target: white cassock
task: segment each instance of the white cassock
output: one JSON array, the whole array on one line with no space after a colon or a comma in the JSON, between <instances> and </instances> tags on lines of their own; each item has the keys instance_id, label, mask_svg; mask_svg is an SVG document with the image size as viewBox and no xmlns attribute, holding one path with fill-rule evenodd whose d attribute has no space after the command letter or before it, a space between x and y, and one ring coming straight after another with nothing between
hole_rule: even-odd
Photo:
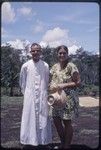
<instances>
[{"instance_id":1,"label":"white cassock","mask_svg":"<svg viewBox=\"0 0 101 150\"><path fill-rule=\"evenodd\" d=\"M22 114L21 127L20 138L20 142L23 144L28 144L37 146L37 145L41 144L43 145L48 144L52 142L51 127L51 123L50 119L48 115L47 93L47 92L49 77L49 68L48 64L41 60L39 60L36 64L32 59L30 60L24 64L22 66L20 74L20 85L22 92L24 96L23 109Z\"/></svg>"}]
</instances>

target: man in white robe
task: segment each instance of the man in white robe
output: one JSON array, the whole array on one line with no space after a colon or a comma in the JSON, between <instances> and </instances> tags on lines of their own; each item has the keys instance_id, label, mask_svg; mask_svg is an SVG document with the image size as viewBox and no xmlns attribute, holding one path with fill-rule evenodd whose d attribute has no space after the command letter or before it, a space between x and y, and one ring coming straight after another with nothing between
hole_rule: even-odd
<instances>
[{"instance_id":1,"label":"man in white robe","mask_svg":"<svg viewBox=\"0 0 101 150\"><path fill-rule=\"evenodd\" d=\"M23 108L22 115L21 125L20 138L20 142L25 145L30 145L37 146L41 144L42 145L46 145L52 142L51 127L51 123L50 119L48 115L47 93L49 78L49 67L47 63L41 60L40 59L41 51L41 47L39 44L35 43L33 43L31 47L31 51L32 59L28 61L24 64L22 66L20 74L20 84L21 90L24 96Z\"/></svg>"}]
</instances>

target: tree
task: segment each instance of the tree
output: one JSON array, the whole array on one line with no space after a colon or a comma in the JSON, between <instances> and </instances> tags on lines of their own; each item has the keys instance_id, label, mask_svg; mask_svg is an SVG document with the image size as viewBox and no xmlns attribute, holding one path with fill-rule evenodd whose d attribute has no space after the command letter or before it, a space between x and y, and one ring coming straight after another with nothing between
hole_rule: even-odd
<instances>
[{"instance_id":1,"label":"tree","mask_svg":"<svg viewBox=\"0 0 101 150\"><path fill-rule=\"evenodd\" d=\"M15 50L9 46L5 46L7 47L2 47L1 50L1 85L5 87L6 87L6 89L10 88L10 96L13 96L13 87L18 86L19 75L20 69L22 64L20 60L19 54L17 50Z\"/></svg>"},{"instance_id":2,"label":"tree","mask_svg":"<svg viewBox=\"0 0 101 150\"><path fill-rule=\"evenodd\" d=\"M96 55L94 55L88 52L83 50L83 48L82 48L78 50L77 50L74 61L78 68L80 72L81 80L82 85L84 85L83 88L84 86L83 91L85 87L86 88L87 85L87 90L89 86L89 89L93 89L90 87L94 86L92 87L97 86L99 86L99 57Z\"/></svg>"},{"instance_id":3,"label":"tree","mask_svg":"<svg viewBox=\"0 0 101 150\"><path fill-rule=\"evenodd\" d=\"M23 57L21 50L16 50L10 47L11 46L7 46L5 47L1 47L1 86L5 87L6 89L10 88L10 95L13 96L13 89L19 85L19 74L21 66L26 60L30 59L31 58L27 58L27 53ZM71 55L70 58L77 66L79 70L81 78L81 89L80 89L82 93L85 91L90 92L90 90L96 92L97 89L98 91L99 81L99 57L96 55L91 54L86 51L82 48L81 48L79 49L78 49L75 55ZM55 48L51 48L48 46L45 48L43 48L42 53L42 59L48 63L50 67L51 68L57 61L57 53Z\"/></svg>"}]
</instances>

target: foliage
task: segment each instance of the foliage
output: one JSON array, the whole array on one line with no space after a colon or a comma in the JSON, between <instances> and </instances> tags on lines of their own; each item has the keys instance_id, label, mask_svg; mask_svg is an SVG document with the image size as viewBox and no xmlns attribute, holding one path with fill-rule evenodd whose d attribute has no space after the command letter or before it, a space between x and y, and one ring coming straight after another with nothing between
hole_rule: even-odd
<instances>
[{"instance_id":1,"label":"foliage","mask_svg":"<svg viewBox=\"0 0 101 150\"><path fill-rule=\"evenodd\" d=\"M81 79L81 85L79 89L78 88L80 96L81 95L85 94L88 95L92 93L93 96L95 92L95 95L99 93L99 59L98 55L94 55L86 51L81 47L81 48L77 50L75 55L70 55L69 58L71 61L75 63L79 70ZM27 55L23 57L21 57L21 50L16 50L8 46L1 48L1 86L5 87L6 89L4 93L9 93L11 94L9 95L14 95L14 91L13 93L14 87L18 87L19 83L19 74L21 66L24 62L28 60L28 59ZM48 45L47 47L42 49L42 59L48 63L50 67L51 68L57 61L57 53L55 48L50 48ZM10 87L10 92L8 90Z\"/></svg>"},{"instance_id":2,"label":"foliage","mask_svg":"<svg viewBox=\"0 0 101 150\"><path fill-rule=\"evenodd\" d=\"M99 94L99 86L92 85L86 84L85 85L81 85L79 89L78 88L79 94L80 95L85 95L94 96L98 96Z\"/></svg>"},{"instance_id":3,"label":"foliage","mask_svg":"<svg viewBox=\"0 0 101 150\"><path fill-rule=\"evenodd\" d=\"M77 50L77 52L75 57L76 57L75 61L74 62L77 66L80 72L82 84L93 85L99 85L99 57L96 55L92 55L85 51L81 50L81 54L79 50L79 55Z\"/></svg>"},{"instance_id":4,"label":"foliage","mask_svg":"<svg viewBox=\"0 0 101 150\"><path fill-rule=\"evenodd\" d=\"M47 62L49 64L49 68L50 67L54 66L52 65L56 63L57 59L56 55L57 57L55 48L50 48L48 45L45 49L44 47L42 51L42 56L43 60Z\"/></svg>"},{"instance_id":5,"label":"foliage","mask_svg":"<svg viewBox=\"0 0 101 150\"><path fill-rule=\"evenodd\" d=\"M6 91L10 86L10 95L13 96L13 88L14 86L18 86L19 76L20 69L22 62L21 64L19 54L17 50L15 50L9 46L5 47L2 47L1 50L1 85L5 87L6 87Z\"/></svg>"}]
</instances>

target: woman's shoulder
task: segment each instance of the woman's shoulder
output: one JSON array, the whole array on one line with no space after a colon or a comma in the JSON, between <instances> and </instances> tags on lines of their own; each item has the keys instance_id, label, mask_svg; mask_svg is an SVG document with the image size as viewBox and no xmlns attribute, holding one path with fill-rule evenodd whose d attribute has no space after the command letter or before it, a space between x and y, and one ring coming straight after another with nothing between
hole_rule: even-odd
<instances>
[{"instance_id":1,"label":"woman's shoulder","mask_svg":"<svg viewBox=\"0 0 101 150\"><path fill-rule=\"evenodd\" d=\"M69 62L67 66L69 68L74 69L72 68L77 68L76 64L72 63L74 62Z\"/></svg>"},{"instance_id":2,"label":"woman's shoulder","mask_svg":"<svg viewBox=\"0 0 101 150\"><path fill-rule=\"evenodd\" d=\"M66 65L71 67L76 65L72 62L68 62L68 65Z\"/></svg>"},{"instance_id":3,"label":"woman's shoulder","mask_svg":"<svg viewBox=\"0 0 101 150\"><path fill-rule=\"evenodd\" d=\"M56 63L50 68L52 69L56 69L58 67L58 63Z\"/></svg>"},{"instance_id":4,"label":"woman's shoulder","mask_svg":"<svg viewBox=\"0 0 101 150\"><path fill-rule=\"evenodd\" d=\"M50 73L52 74L56 72L57 71L58 63L55 63L50 69Z\"/></svg>"},{"instance_id":5,"label":"woman's shoulder","mask_svg":"<svg viewBox=\"0 0 101 150\"><path fill-rule=\"evenodd\" d=\"M70 72L74 72L77 71L78 73L78 68L77 67L73 62L69 62L67 66L68 66L68 68L72 71Z\"/></svg>"}]
</instances>

